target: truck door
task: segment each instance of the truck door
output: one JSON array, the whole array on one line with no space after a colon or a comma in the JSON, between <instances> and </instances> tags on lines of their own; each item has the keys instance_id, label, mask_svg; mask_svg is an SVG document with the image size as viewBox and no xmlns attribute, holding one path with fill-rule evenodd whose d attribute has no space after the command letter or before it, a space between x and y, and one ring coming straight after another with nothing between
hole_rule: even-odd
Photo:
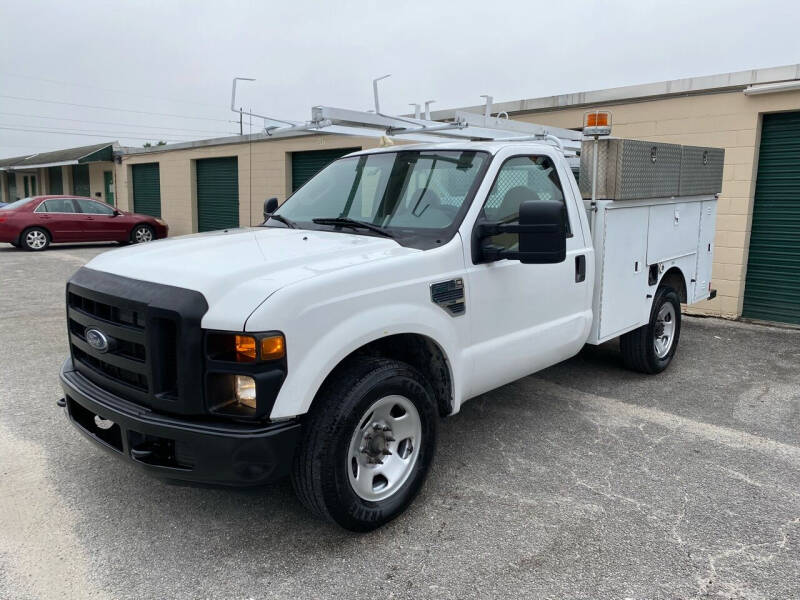
<instances>
[{"instance_id":1,"label":"truck door","mask_svg":"<svg viewBox=\"0 0 800 600\"><path fill-rule=\"evenodd\" d=\"M483 264L473 264L471 257L467 256L468 305L467 312L471 327L471 397L560 361L576 353L585 342L591 323L591 277L586 276L591 253L588 239L584 240L573 187L550 156L525 154L510 156L504 160L485 200L477 222L517 222L520 202L527 200L556 200L564 203L568 221L567 256L565 262L554 264L523 264L516 260L503 259ZM517 249L518 234L501 234L484 241L511 250ZM474 235L470 243L481 243Z\"/></svg>"}]
</instances>

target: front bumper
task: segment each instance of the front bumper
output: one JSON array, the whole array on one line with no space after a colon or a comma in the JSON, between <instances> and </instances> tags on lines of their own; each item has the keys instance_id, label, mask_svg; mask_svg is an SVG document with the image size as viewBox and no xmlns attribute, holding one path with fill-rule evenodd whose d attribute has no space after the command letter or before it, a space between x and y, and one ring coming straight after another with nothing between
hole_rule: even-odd
<instances>
[{"instance_id":1,"label":"front bumper","mask_svg":"<svg viewBox=\"0 0 800 600\"><path fill-rule=\"evenodd\" d=\"M111 453L144 469L152 475L168 479L208 484L239 486L263 485L288 474L300 436L301 424L295 420L256 425L215 421L178 419L161 414L113 395L94 384L74 369L71 359L67 359L61 368L60 381L65 397L67 415L71 423L88 438Z\"/></svg>"}]
</instances>

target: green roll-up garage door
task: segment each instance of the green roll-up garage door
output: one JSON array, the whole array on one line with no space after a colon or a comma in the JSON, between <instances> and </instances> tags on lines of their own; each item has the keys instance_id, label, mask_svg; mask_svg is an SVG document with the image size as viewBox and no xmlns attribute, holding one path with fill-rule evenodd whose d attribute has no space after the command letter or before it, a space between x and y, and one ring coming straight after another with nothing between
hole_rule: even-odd
<instances>
[{"instance_id":1,"label":"green roll-up garage door","mask_svg":"<svg viewBox=\"0 0 800 600\"><path fill-rule=\"evenodd\" d=\"M336 149L316 151L296 152L292 153L292 191L295 191L330 163L344 155L360 150L360 148L348 148L346 149Z\"/></svg>"},{"instance_id":2,"label":"green roll-up garage door","mask_svg":"<svg viewBox=\"0 0 800 600\"><path fill-rule=\"evenodd\" d=\"M90 189L89 168L88 164L72 165L73 189L73 195L80 196L90 197Z\"/></svg>"},{"instance_id":3,"label":"green roll-up garage door","mask_svg":"<svg viewBox=\"0 0 800 600\"><path fill-rule=\"evenodd\" d=\"M133 185L133 194L134 212L153 216L157 217L161 217L160 173L159 163L145 163L131 166L131 170Z\"/></svg>"},{"instance_id":4,"label":"green roll-up garage door","mask_svg":"<svg viewBox=\"0 0 800 600\"><path fill-rule=\"evenodd\" d=\"M198 232L239 227L238 161L236 157L224 158L204 159L196 161Z\"/></svg>"},{"instance_id":5,"label":"green roll-up garage door","mask_svg":"<svg viewBox=\"0 0 800 600\"><path fill-rule=\"evenodd\" d=\"M755 196L743 308L743 317L800 324L800 112L764 115Z\"/></svg>"},{"instance_id":6,"label":"green roll-up garage door","mask_svg":"<svg viewBox=\"0 0 800 600\"><path fill-rule=\"evenodd\" d=\"M16 173L12 172L7 173L8 183L8 202L15 202L18 198L17 194L16 181Z\"/></svg>"},{"instance_id":7,"label":"green roll-up garage door","mask_svg":"<svg viewBox=\"0 0 800 600\"><path fill-rule=\"evenodd\" d=\"M63 188L62 167L49 167L47 172L48 180L48 194L63 194Z\"/></svg>"}]
</instances>

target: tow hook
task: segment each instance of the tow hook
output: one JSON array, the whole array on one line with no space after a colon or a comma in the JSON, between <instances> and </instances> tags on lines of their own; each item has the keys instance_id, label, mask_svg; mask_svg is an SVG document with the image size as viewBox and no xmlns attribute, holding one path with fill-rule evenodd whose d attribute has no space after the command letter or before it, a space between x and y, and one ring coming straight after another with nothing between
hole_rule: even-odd
<instances>
[{"instance_id":1,"label":"tow hook","mask_svg":"<svg viewBox=\"0 0 800 600\"><path fill-rule=\"evenodd\" d=\"M65 408L66 406L66 399L64 396L56 401L57 406L61 408Z\"/></svg>"},{"instance_id":2,"label":"tow hook","mask_svg":"<svg viewBox=\"0 0 800 600\"><path fill-rule=\"evenodd\" d=\"M133 459L140 460L144 460L152 457L154 453L149 449L137 449L133 448L129 451Z\"/></svg>"}]
</instances>

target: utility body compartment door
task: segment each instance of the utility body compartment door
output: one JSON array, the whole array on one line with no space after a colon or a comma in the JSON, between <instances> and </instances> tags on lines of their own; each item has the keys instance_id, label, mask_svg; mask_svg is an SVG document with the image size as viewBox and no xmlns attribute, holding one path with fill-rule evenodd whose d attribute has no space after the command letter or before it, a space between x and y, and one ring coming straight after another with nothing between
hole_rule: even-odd
<instances>
[{"instance_id":1,"label":"utility body compartment door","mask_svg":"<svg viewBox=\"0 0 800 600\"><path fill-rule=\"evenodd\" d=\"M658 204L650 206L650 216L648 229L647 264L658 263L688 255L697 252L701 202L681 202L679 203Z\"/></svg>"},{"instance_id":2,"label":"utility body compartment door","mask_svg":"<svg viewBox=\"0 0 800 600\"><path fill-rule=\"evenodd\" d=\"M601 231L594 233L603 236L603 251L598 253L598 289L600 309L594 318L598 320L600 338L608 338L647 321L650 303L646 295L648 284L647 251L647 234L651 206L623 206L604 211Z\"/></svg>"},{"instance_id":3,"label":"utility body compartment door","mask_svg":"<svg viewBox=\"0 0 800 600\"><path fill-rule=\"evenodd\" d=\"M715 233L716 211L717 200L707 200L702 203L701 208L699 242L697 254L696 282L694 288L693 301L699 301L709 297L709 286L712 274L713 250Z\"/></svg>"}]
</instances>

